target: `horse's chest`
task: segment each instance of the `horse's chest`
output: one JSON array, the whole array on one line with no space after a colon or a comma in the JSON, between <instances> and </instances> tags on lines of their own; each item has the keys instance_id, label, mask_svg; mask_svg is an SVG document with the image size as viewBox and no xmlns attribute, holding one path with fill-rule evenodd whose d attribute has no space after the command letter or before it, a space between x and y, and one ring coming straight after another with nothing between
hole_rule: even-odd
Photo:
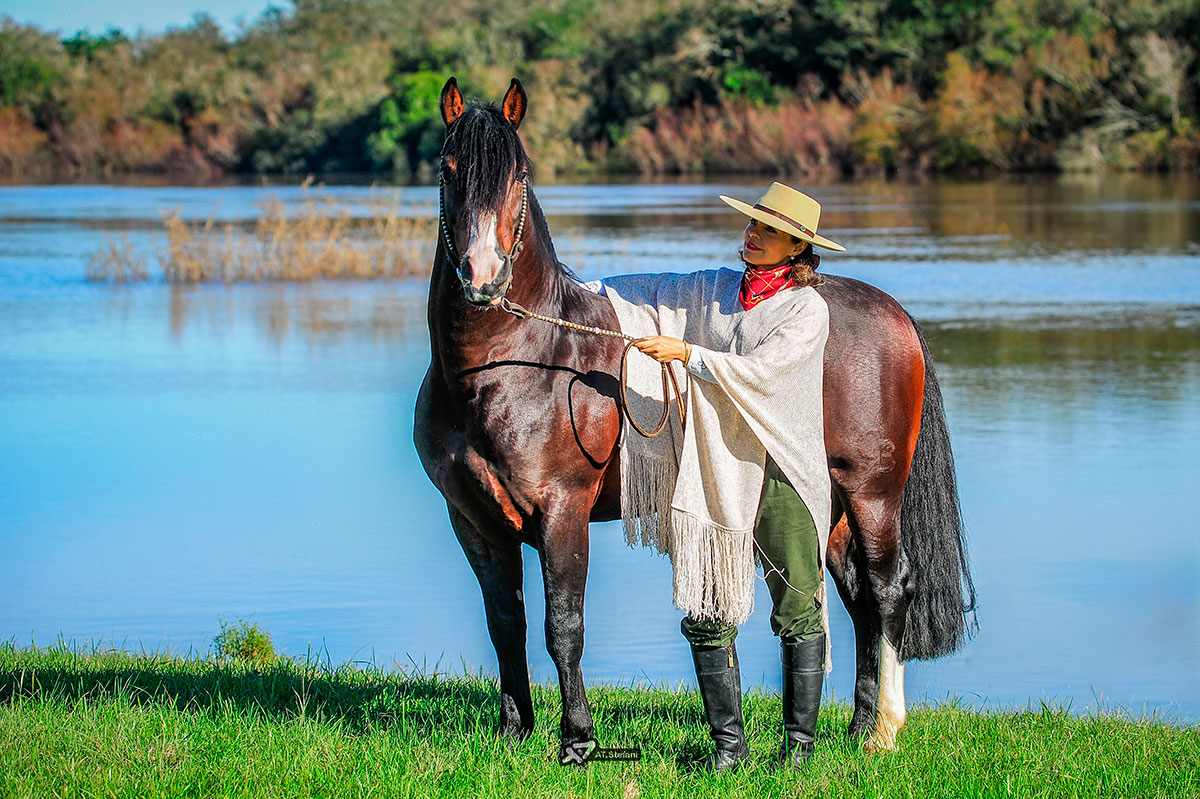
<instances>
[{"instance_id":1,"label":"horse's chest","mask_svg":"<svg viewBox=\"0 0 1200 799\"><path fill-rule=\"evenodd\" d=\"M547 452L544 430L548 424L537 425L538 414L530 404L506 401L501 391L467 397L457 414L449 403L433 411L440 419L433 427L430 445L436 453L437 465L431 477L445 496L477 524L498 522L518 532L540 502L544 470L538 467L539 454Z\"/></svg>"}]
</instances>

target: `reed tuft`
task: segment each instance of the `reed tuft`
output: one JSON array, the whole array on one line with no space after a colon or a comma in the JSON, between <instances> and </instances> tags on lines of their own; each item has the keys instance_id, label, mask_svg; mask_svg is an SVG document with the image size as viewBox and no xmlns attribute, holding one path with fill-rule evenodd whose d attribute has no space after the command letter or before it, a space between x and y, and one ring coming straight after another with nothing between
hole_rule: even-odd
<instances>
[{"instance_id":1,"label":"reed tuft","mask_svg":"<svg viewBox=\"0 0 1200 799\"><path fill-rule=\"evenodd\" d=\"M127 235L123 234L116 241L107 236L103 247L95 252L89 260L85 274L87 280L92 281L125 282L139 282L148 279L147 262L145 257L139 253L129 240Z\"/></svg>"},{"instance_id":2,"label":"reed tuft","mask_svg":"<svg viewBox=\"0 0 1200 799\"><path fill-rule=\"evenodd\" d=\"M203 221L183 220L178 211L162 212L166 244L157 255L167 283L302 281L321 279L369 279L394 278L424 273L431 262L436 241L436 218L432 208L412 208L402 215L399 195L384 197L373 193L364 200L353 203L310 193L308 181L300 208L291 211L278 197L268 197L259 202L259 215L250 223L217 223L215 210ZM144 258L123 236L120 243L108 242L89 262L88 279L118 282L148 279ZM364 204L367 213L355 213Z\"/></svg>"}]
</instances>

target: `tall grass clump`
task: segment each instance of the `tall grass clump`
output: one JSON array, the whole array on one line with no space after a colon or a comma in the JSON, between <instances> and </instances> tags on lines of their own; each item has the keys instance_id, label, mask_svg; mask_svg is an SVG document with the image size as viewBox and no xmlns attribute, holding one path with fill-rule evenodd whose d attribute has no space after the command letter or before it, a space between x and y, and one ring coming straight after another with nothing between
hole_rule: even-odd
<instances>
[{"instance_id":1,"label":"tall grass clump","mask_svg":"<svg viewBox=\"0 0 1200 799\"><path fill-rule=\"evenodd\" d=\"M350 202L314 194L306 181L302 203L292 211L275 195L258 201L259 214L250 223L217 223L214 210L203 222L183 219L178 211L162 212L166 243L157 256L167 283L294 281L298 282L319 279L373 279L402 277L425 272L432 260L436 237L436 219L431 208L410 208L402 215L399 195L389 198L373 193L361 201ZM143 256L126 243L107 242L93 257L88 269L88 279L116 281L147 278Z\"/></svg>"},{"instance_id":2,"label":"tall grass clump","mask_svg":"<svg viewBox=\"0 0 1200 799\"><path fill-rule=\"evenodd\" d=\"M235 625L220 619L220 631L213 639L213 650L218 660L225 661L234 660L252 664L267 665L278 658L270 634L254 623L244 620L239 617Z\"/></svg>"}]
</instances>

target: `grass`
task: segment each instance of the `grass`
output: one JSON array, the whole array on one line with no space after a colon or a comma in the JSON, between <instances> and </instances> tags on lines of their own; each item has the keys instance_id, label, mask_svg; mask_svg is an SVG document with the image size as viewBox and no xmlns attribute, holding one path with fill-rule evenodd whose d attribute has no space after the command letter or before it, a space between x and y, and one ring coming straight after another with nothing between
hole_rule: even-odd
<instances>
[{"instance_id":1,"label":"grass","mask_svg":"<svg viewBox=\"0 0 1200 799\"><path fill-rule=\"evenodd\" d=\"M0 645L0 797L78 796L435 796L656 797L660 796L785 797L1187 797L1200 795L1200 730L1109 715L1076 716L1059 707L1046 706L1010 712L977 712L955 704L913 708L896 752L868 755L842 737L851 709L835 702L822 707L816 761L803 773L778 772L770 764L780 736L779 696L752 691L745 702L753 765L735 775L694 775L681 764L708 751L698 694L661 688L593 686L589 693L601 746L640 746L644 758L638 763L601 762L582 769L555 764L559 702L555 686L534 686L537 726L531 738L514 746L495 740L494 729L498 691L495 679L345 665L337 668L279 657L259 666L244 660L73 650L65 646L27 649Z\"/></svg>"},{"instance_id":2,"label":"grass","mask_svg":"<svg viewBox=\"0 0 1200 799\"><path fill-rule=\"evenodd\" d=\"M436 218L432 208L410 209L408 213L400 214L400 194L388 198L373 193L355 204L312 193L306 180L300 208L291 211L275 196L258 201L258 216L249 223L215 223L215 209L204 222L183 220L177 211L162 212L166 244L155 256L167 283L293 281L392 278L428 273L436 240ZM85 276L91 281L130 282L150 279L146 256L122 237L118 241L108 240L90 259ZM365 216L355 207L366 204Z\"/></svg>"}]
</instances>

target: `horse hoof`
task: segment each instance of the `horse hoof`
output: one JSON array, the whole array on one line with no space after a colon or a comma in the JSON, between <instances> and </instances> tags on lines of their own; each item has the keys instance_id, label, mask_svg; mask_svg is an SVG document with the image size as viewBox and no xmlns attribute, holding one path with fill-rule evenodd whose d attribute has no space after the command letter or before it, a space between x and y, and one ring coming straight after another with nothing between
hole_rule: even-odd
<instances>
[{"instance_id":1,"label":"horse hoof","mask_svg":"<svg viewBox=\"0 0 1200 799\"><path fill-rule=\"evenodd\" d=\"M864 744L871 735L874 727L873 719L869 719L865 714L861 714L856 712L853 717L847 729L846 736L850 741L861 744Z\"/></svg>"},{"instance_id":2,"label":"horse hoof","mask_svg":"<svg viewBox=\"0 0 1200 799\"><path fill-rule=\"evenodd\" d=\"M594 738L586 741L572 742L564 742L560 745L558 759L559 763L563 765L569 765L586 766L588 761L598 747L598 743Z\"/></svg>"},{"instance_id":3,"label":"horse hoof","mask_svg":"<svg viewBox=\"0 0 1200 799\"><path fill-rule=\"evenodd\" d=\"M863 751L867 753L875 753L889 751L893 751L896 749L894 735L890 740L883 736L877 735L873 735L863 743Z\"/></svg>"},{"instance_id":4,"label":"horse hoof","mask_svg":"<svg viewBox=\"0 0 1200 799\"><path fill-rule=\"evenodd\" d=\"M892 751L896 749L896 737L903 722L897 723L891 718L880 717L872 733L864 739L863 746L864 751L871 753L875 752Z\"/></svg>"}]
</instances>

